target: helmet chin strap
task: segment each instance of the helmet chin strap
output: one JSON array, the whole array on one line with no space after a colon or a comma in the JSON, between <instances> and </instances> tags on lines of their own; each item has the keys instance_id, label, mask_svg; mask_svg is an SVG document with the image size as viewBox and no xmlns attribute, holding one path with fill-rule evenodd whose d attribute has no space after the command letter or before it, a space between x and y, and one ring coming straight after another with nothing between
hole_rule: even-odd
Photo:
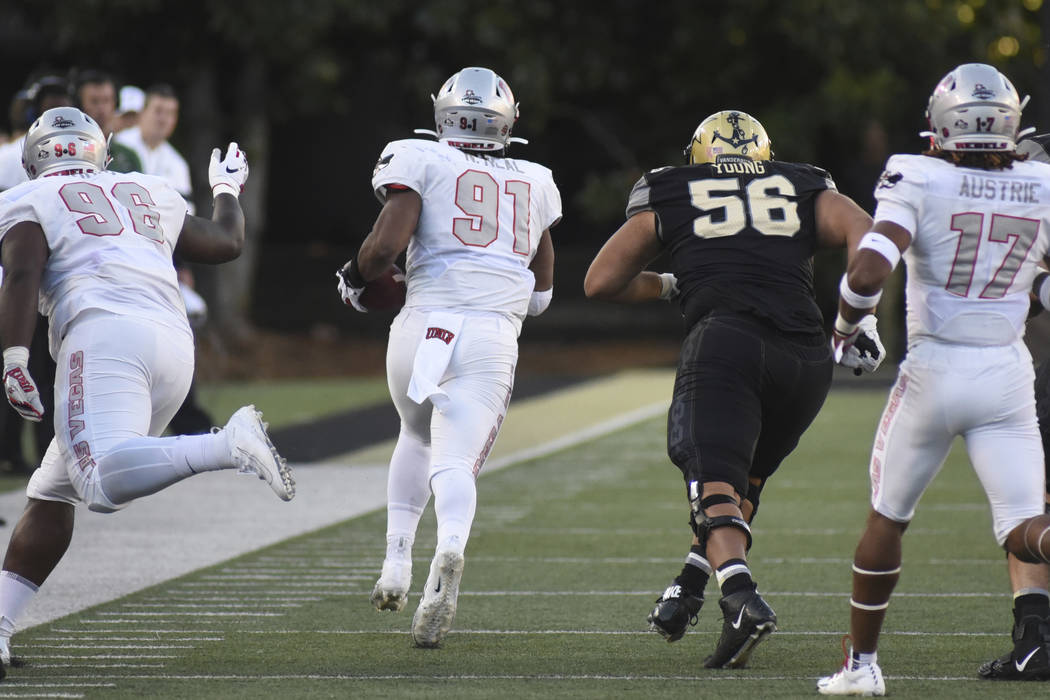
<instances>
[{"instance_id":1,"label":"helmet chin strap","mask_svg":"<svg viewBox=\"0 0 1050 700\"><path fill-rule=\"evenodd\" d=\"M417 134L434 136L436 138L438 137L438 133L433 130L421 128L417 128L412 131Z\"/></svg>"}]
</instances>

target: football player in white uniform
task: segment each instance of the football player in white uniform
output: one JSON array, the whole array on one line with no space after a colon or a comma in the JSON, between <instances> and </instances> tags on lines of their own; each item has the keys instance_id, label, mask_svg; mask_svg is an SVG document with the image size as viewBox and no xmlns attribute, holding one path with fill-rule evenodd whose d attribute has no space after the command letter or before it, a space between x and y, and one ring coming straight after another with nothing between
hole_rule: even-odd
<instances>
[{"instance_id":1,"label":"football player in white uniform","mask_svg":"<svg viewBox=\"0 0 1050 700\"><path fill-rule=\"evenodd\" d=\"M368 281L382 276L406 248L407 303L391 324L387 356L388 387L401 419L401 429L389 468L387 552L371 601L377 609L399 611L405 606L411 582L411 551L420 517L433 491L437 521L437 548L412 626L413 641L420 647L436 647L447 634L454 619L466 545L476 507L475 480L498 434L512 392L518 338L524 316L542 314L552 298L554 254L549 229L561 219L561 199L549 168L505 156L519 110L508 84L490 69L471 67L459 71L444 83L434 101L437 143L418 139L392 141L381 153L371 184L384 207L356 256L340 270L338 288L345 302L364 312L360 296Z\"/></svg>"},{"instance_id":2,"label":"football player in white uniform","mask_svg":"<svg viewBox=\"0 0 1050 700\"><path fill-rule=\"evenodd\" d=\"M46 420L37 387L28 369L28 346L38 309L50 319L50 350L59 367L55 388L55 438L27 486L28 505L13 532L0 573L0 661L10 662L9 640L33 596L63 555L72 536L75 503L84 503L93 511L110 512L204 470L234 469L260 476L283 501L294 496L294 481L267 435L260 414L250 405L236 411L223 430L208 435L159 437L186 394L194 368L193 342L172 261L173 250L191 261L217 263L237 258L244 243L244 217L237 198L247 175L247 161L233 142L222 159L218 148L212 154L209 175L215 200L211 220L188 215L183 197L160 178L136 173L107 173L107 144L97 123L76 108L66 107L45 111L24 137L23 163L31 180L0 195L0 254L5 272L0 297L0 339L3 345L3 380L9 402L25 419Z\"/></svg>"},{"instance_id":3,"label":"football player in white uniform","mask_svg":"<svg viewBox=\"0 0 1050 700\"><path fill-rule=\"evenodd\" d=\"M961 436L991 505L996 541L1020 560L1033 563L1050 561L1050 514L1044 513L1044 464L1034 398L1032 359L1022 339L1037 264L1050 249L1050 165L1028 161L1016 152L1023 103L1009 80L988 64L964 64L951 71L935 88L928 105L931 148L922 155L892 155L877 186L875 224L843 278L834 335L838 352L848 348L859 320L877 304L883 285L903 254L907 267L907 310L908 352L877 428L870 464L871 510L854 556L850 627L852 647L841 670L818 681L818 692L829 695L882 695L886 691L876 652L880 630L901 566L901 539L919 500L940 469L956 436ZM1018 672L1049 672L1050 638L1045 636L1016 661Z\"/></svg>"}]
</instances>

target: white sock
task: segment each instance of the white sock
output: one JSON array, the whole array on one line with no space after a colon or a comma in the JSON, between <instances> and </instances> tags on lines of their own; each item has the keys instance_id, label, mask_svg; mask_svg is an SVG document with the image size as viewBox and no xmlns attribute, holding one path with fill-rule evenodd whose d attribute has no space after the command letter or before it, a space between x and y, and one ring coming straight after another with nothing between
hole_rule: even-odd
<instances>
[{"instance_id":1,"label":"white sock","mask_svg":"<svg viewBox=\"0 0 1050 700\"><path fill-rule=\"evenodd\" d=\"M850 670L855 670L876 663L877 657L877 652L865 653L854 651L851 647L850 658Z\"/></svg>"},{"instance_id":2,"label":"white sock","mask_svg":"<svg viewBox=\"0 0 1050 700\"><path fill-rule=\"evenodd\" d=\"M21 576L3 569L0 573L0 636L9 637L16 631L18 621L22 617L39 588L34 584Z\"/></svg>"},{"instance_id":3,"label":"white sock","mask_svg":"<svg viewBox=\"0 0 1050 700\"><path fill-rule=\"evenodd\" d=\"M430 488L427 479L430 467L430 446L402 429L399 436L391 458L388 474L387 497L387 531L388 555L390 551L390 543L402 540L411 548L420 519L430 497Z\"/></svg>"},{"instance_id":4,"label":"white sock","mask_svg":"<svg viewBox=\"0 0 1050 700\"><path fill-rule=\"evenodd\" d=\"M443 551L450 550L463 554L476 510L476 484L473 474L461 469L446 469L436 474L431 480L431 487L434 493L436 514L438 525L437 535L438 543L437 550Z\"/></svg>"},{"instance_id":5,"label":"white sock","mask_svg":"<svg viewBox=\"0 0 1050 700\"><path fill-rule=\"evenodd\" d=\"M232 468L233 464L224 433L202 435L167 437L147 437L133 438L118 445L97 461L99 482L106 497L114 504L118 505L158 491L199 472Z\"/></svg>"}]
</instances>

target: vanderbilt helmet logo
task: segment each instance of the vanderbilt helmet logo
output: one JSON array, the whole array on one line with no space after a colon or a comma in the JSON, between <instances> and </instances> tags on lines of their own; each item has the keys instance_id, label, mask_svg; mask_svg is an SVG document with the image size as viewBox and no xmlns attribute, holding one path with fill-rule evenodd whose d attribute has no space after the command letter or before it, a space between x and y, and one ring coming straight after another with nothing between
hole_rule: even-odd
<instances>
[{"instance_id":1,"label":"vanderbilt helmet logo","mask_svg":"<svg viewBox=\"0 0 1050 700\"><path fill-rule=\"evenodd\" d=\"M740 153L747 154L749 150L747 144L752 144L756 149L758 146L758 138L757 134L753 134L750 138L746 137L744 129L740 124L741 118L740 114L736 112L732 112L725 118L733 129L732 133L728 138L722 135L717 129L713 132L712 139L712 144L720 140L729 144L732 148L737 149Z\"/></svg>"}]
</instances>

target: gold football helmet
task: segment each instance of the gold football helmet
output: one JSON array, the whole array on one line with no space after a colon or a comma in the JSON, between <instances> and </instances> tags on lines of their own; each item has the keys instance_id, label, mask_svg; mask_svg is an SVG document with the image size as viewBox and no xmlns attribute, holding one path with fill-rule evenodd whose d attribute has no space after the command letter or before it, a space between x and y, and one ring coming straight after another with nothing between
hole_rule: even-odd
<instances>
[{"instance_id":1,"label":"gold football helmet","mask_svg":"<svg viewBox=\"0 0 1050 700\"><path fill-rule=\"evenodd\" d=\"M702 121L697 128L684 152L689 164L715 162L719 156L726 155L744 156L753 160L768 160L772 158L771 144L765 129L757 119L741 111L735 110L724 110L711 115Z\"/></svg>"}]
</instances>

